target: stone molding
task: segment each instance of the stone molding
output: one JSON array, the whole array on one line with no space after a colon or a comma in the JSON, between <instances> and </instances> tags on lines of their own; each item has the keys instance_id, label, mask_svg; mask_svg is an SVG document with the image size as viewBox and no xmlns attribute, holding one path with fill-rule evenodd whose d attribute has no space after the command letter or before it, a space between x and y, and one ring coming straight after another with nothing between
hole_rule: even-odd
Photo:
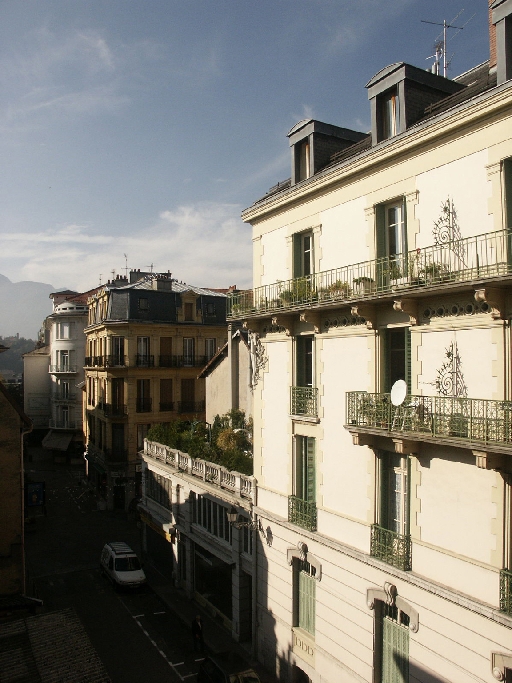
<instances>
[{"instance_id":1,"label":"stone molding","mask_svg":"<svg viewBox=\"0 0 512 683\"><path fill-rule=\"evenodd\" d=\"M298 541L296 548L289 548L287 551L287 561L290 566L293 564L293 560L296 559L303 562L308 562L311 566L315 568L316 572L314 577L316 581L320 581L322 577L322 564L314 555L310 554L306 543L302 541Z\"/></svg>"},{"instance_id":2,"label":"stone molding","mask_svg":"<svg viewBox=\"0 0 512 683\"><path fill-rule=\"evenodd\" d=\"M491 652L491 666L492 674L495 679L499 681L505 681L506 669L512 669L512 653L496 652Z\"/></svg>"},{"instance_id":3,"label":"stone molding","mask_svg":"<svg viewBox=\"0 0 512 683\"><path fill-rule=\"evenodd\" d=\"M419 615L417 611L402 598L398 596L397 587L389 582L385 582L383 589L377 588L367 588L367 607L372 610L375 609L375 601L379 600L390 606L395 606L400 610L409 616L409 628L411 632L416 633L419 629Z\"/></svg>"}]
</instances>

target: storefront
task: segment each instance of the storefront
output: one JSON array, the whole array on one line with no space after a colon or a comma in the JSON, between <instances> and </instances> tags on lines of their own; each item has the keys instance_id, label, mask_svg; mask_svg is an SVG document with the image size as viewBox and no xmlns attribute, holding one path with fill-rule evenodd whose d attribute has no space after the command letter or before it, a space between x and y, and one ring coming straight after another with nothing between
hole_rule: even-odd
<instances>
[{"instance_id":1,"label":"storefront","mask_svg":"<svg viewBox=\"0 0 512 683\"><path fill-rule=\"evenodd\" d=\"M221 560L205 549L194 543L194 588L197 600L203 604L208 603L231 624L232 616L232 565Z\"/></svg>"}]
</instances>

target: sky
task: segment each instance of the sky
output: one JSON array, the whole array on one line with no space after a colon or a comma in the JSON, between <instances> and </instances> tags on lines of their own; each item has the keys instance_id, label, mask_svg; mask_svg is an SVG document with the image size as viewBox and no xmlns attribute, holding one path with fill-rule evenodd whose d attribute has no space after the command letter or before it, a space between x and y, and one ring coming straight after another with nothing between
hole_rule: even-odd
<instances>
[{"instance_id":1,"label":"sky","mask_svg":"<svg viewBox=\"0 0 512 683\"><path fill-rule=\"evenodd\" d=\"M464 30L449 29L448 55L451 59L448 77L453 77L488 59L487 0L156 0L1 0L0 15L0 272L14 282L33 280L85 292L130 267L171 273L179 280L206 287L250 286L252 279L251 227L240 220L241 211L290 174L290 152L286 135L300 119L311 118L364 132L370 129L370 111L365 84L384 66L401 60L426 69L442 27L420 21L450 22Z\"/></svg>"}]
</instances>

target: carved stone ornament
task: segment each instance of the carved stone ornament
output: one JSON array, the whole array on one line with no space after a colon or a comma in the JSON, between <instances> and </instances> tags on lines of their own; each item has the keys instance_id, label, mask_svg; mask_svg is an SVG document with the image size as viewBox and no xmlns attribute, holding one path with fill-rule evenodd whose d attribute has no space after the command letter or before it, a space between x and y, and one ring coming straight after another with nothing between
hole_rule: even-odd
<instances>
[{"instance_id":1,"label":"carved stone ornament","mask_svg":"<svg viewBox=\"0 0 512 683\"><path fill-rule=\"evenodd\" d=\"M495 470L500 469L503 465L503 456L500 454L490 453L482 451L473 450L472 452L475 457L477 467L483 469L490 470L494 469Z\"/></svg>"},{"instance_id":2,"label":"carved stone ornament","mask_svg":"<svg viewBox=\"0 0 512 683\"><path fill-rule=\"evenodd\" d=\"M255 333L250 333L249 337L250 339L250 358L251 380L251 387L254 388L258 383L261 378L261 374L268 362L268 358L265 353L265 349L260 339L259 334Z\"/></svg>"},{"instance_id":3,"label":"carved stone ornament","mask_svg":"<svg viewBox=\"0 0 512 683\"><path fill-rule=\"evenodd\" d=\"M377 588L367 588L367 607L372 610L375 608L375 602L379 600L390 606L395 606L401 611L408 615L409 619L409 631L416 633L419 629L419 614L415 609L399 596L395 585L389 582L385 582L383 589Z\"/></svg>"},{"instance_id":4,"label":"carved stone ornament","mask_svg":"<svg viewBox=\"0 0 512 683\"><path fill-rule=\"evenodd\" d=\"M418 301L413 299L399 299L394 301L393 305L393 309L398 312L402 312L409 316L411 326L417 325L418 321Z\"/></svg>"},{"instance_id":5,"label":"carved stone ornament","mask_svg":"<svg viewBox=\"0 0 512 683\"><path fill-rule=\"evenodd\" d=\"M364 318L366 321L366 325L369 330L374 329L375 315L376 315L375 306L370 304L359 303L351 306L351 313L353 317L360 318Z\"/></svg>"},{"instance_id":6,"label":"carved stone ornament","mask_svg":"<svg viewBox=\"0 0 512 683\"><path fill-rule=\"evenodd\" d=\"M475 301L487 303L490 307L491 311L491 317L496 320L504 318L504 294L503 290L495 288L483 288L475 289Z\"/></svg>"},{"instance_id":7,"label":"carved stone ornament","mask_svg":"<svg viewBox=\"0 0 512 683\"><path fill-rule=\"evenodd\" d=\"M496 652L491 652L491 666L492 674L495 679L499 681L505 681L506 669L512 669L512 653Z\"/></svg>"},{"instance_id":8,"label":"carved stone ornament","mask_svg":"<svg viewBox=\"0 0 512 683\"><path fill-rule=\"evenodd\" d=\"M306 311L301 313L300 314L300 322L311 324L313 325L315 334L319 334L320 332L321 322L320 315L317 313Z\"/></svg>"},{"instance_id":9,"label":"carved stone ornament","mask_svg":"<svg viewBox=\"0 0 512 683\"><path fill-rule=\"evenodd\" d=\"M308 562L315 570L314 576L315 580L320 581L322 577L322 566L320 561L313 555L309 553L307 544L302 541L298 541L296 548L289 548L287 551L287 561L290 566L293 564L294 559L298 560L301 562Z\"/></svg>"},{"instance_id":10,"label":"carved stone ornament","mask_svg":"<svg viewBox=\"0 0 512 683\"><path fill-rule=\"evenodd\" d=\"M291 336L291 332L293 324L293 317L288 315L277 315L272 317L271 321L273 326L277 326L282 328L287 336Z\"/></svg>"}]
</instances>

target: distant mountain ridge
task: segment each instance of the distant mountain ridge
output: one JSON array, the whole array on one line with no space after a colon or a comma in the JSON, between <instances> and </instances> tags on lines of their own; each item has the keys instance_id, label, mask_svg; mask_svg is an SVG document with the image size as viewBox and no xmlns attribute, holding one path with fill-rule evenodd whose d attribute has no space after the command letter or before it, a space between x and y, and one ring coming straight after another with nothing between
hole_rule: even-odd
<instances>
[{"instance_id":1,"label":"distant mountain ridge","mask_svg":"<svg viewBox=\"0 0 512 683\"><path fill-rule=\"evenodd\" d=\"M30 281L11 282L6 276L0 274L0 336L13 336L19 333L20 337L31 339L37 339L38 332L45 317L52 312L52 302L48 295L58 290L50 284Z\"/></svg>"}]
</instances>

